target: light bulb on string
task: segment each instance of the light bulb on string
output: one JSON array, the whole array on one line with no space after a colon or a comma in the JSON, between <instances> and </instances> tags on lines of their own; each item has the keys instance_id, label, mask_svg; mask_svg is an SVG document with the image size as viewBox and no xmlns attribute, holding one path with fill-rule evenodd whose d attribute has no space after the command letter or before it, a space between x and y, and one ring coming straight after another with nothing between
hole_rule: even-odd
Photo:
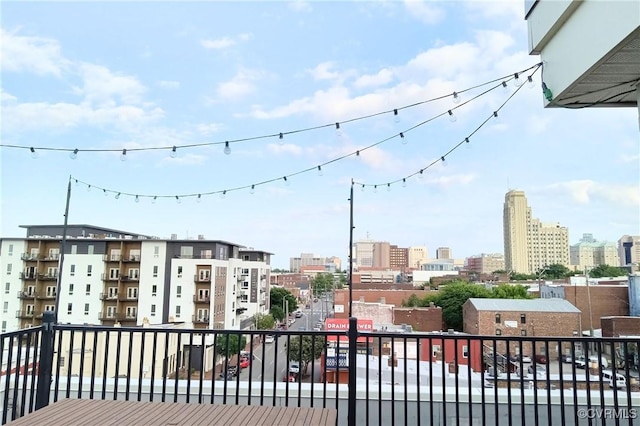
<instances>
[{"instance_id":1,"label":"light bulb on string","mask_svg":"<svg viewBox=\"0 0 640 426\"><path fill-rule=\"evenodd\" d=\"M509 92L509 88L506 82L504 81L503 80L501 84L502 86L504 91L507 93Z\"/></svg>"},{"instance_id":2,"label":"light bulb on string","mask_svg":"<svg viewBox=\"0 0 640 426\"><path fill-rule=\"evenodd\" d=\"M461 102L461 98L459 94L457 92L453 92L452 97L453 95L453 103L455 104L459 104Z\"/></svg>"},{"instance_id":3,"label":"light bulb on string","mask_svg":"<svg viewBox=\"0 0 640 426\"><path fill-rule=\"evenodd\" d=\"M125 149L124 148L121 154L120 159L120 160L124 162L125 161L127 160L126 154L127 156L127 150Z\"/></svg>"},{"instance_id":4,"label":"light bulb on string","mask_svg":"<svg viewBox=\"0 0 640 426\"><path fill-rule=\"evenodd\" d=\"M365 190L365 186L363 183L361 186L361 192L364 192Z\"/></svg>"},{"instance_id":5,"label":"light bulb on string","mask_svg":"<svg viewBox=\"0 0 640 426\"><path fill-rule=\"evenodd\" d=\"M115 199L119 199L121 194L122 193L118 193L115 195Z\"/></svg>"},{"instance_id":6,"label":"light bulb on string","mask_svg":"<svg viewBox=\"0 0 640 426\"><path fill-rule=\"evenodd\" d=\"M389 183L387 183L387 191L390 192L391 190L391 184Z\"/></svg>"},{"instance_id":7,"label":"light bulb on string","mask_svg":"<svg viewBox=\"0 0 640 426\"><path fill-rule=\"evenodd\" d=\"M78 187L79 186L79 182L78 179L74 179L75 182L75 186Z\"/></svg>"},{"instance_id":8,"label":"light bulb on string","mask_svg":"<svg viewBox=\"0 0 640 426\"><path fill-rule=\"evenodd\" d=\"M515 87L520 87L523 83L523 81L520 77L518 73L515 73L514 76L514 83Z\"/></svg>"},{"instance_id":9,"label":"light bulb on string","mask_svg":"<svg viewBox=\"0 0 640 426\"><path fill-rule=\"evenodd\" d=\"M255 193L255 185L252 184L250 189L250 193L253 194Z\"/></svg>"},{"instance_id":10,"label":"light bulb on string","mask_svg":"<svg viewBox=\"0 0 640 426\"><path fill-rule=\"evenodd\" d=\"M374 185L374 187L373 192L376 193L377 193L377 185Z\"/></svg>"},{"instance_id":11,"label":"light bulb on string","mask_svg":"<svg viewBox=\"0 0 640 426\"><path fill-rule=\"evenodd\" d=\"M535 84L533 79L531 75L527 77L527 87L531 89L535 87Z\"/></svg>"},{"instance_id":12,"label":"light bulb on string","mask_svg":"<svg viewBox=\"0 0 640 426\"><path fill-rule=\"evenodd\" d=\"M453 114L452 110L448 110L449 119L452 123L457 121L457 117Z\"/></svg>"},{"instance_id":13,"label":"light bulb on string","mask_svg":"<svg viewBox=\"0 0 640 426\"><path fill-rule=\"evenodd\" d=\"M224 150L224 154L229 155L230 155L231 151L230 146L228 141L225 142Z\"/></svg>"},{"instance_id":14,"label":"light bulb on string","mask_svg":"<svg viewBox=\"0 0 640 426\"><path fill-rule=\"evenodd\" d=\"M360 152L358 149L356 152L356 156L359 157L360 156Z\"/></svg>"},{"instance_id":15,"label":"light bulb on string","mask_svg":"<svg viewBox=\"0 0 640 426\"><path fill-rule=\"evenodd\" d=\"M496 118L498 118L498 112L496 111L493 112L493 117Z\"/></svg>"},{"instance_id":16,"label":"light bulb on string","mask_svg":"<svg viewBox=\"0 0 640 426\"><path fill-rule=\"evenodd\" d=\"M424 176L423 175L424 169L422 169L419 171L418 178L422 180Z\"/></svg>"},{"instance_id":17,"label":"light bulb on string","mask_svg":"<svg viewBox=\"0 0 640 426\"><path fill-rule=\"evenodd\" d=\"M176 195L175 197L176 199L177 204L180 204L181 202L181 201L180 197Z\"/></svg>"},{"instance_id":18,"label":"light bulb on string","mask_svg":"<svg viewBox=\"0 0 640 426\"><path fill-rule=\"evenodd\" d=\"M176 158L177 154L177 147L175 146L173 146L171 151L170 153L170 157L172 158Z\"/></svg>"},{"instance_id":19,"label":"light bulb on string","mask_svg":"<svg viewBox=\"0 0 640 426\"><path fill-rule=\"evenodd\" d=\"M139 201L139 197L137 194L135 197L135 202L138 203L139 203L140 199Z\"/></svg>"},{"instance_id":20,"label":"light bulb on string","mask_svg":"<svg viewBox=\"0 0 640 426\"><path fill-rule=\"evenodd\" d=\"M278 140L279 145L284 145L283 133L279 133L279 142Z\"/></svg>"},{"instance_id":21,"label":"light bulb on string","mask_svg":"<svg viewBox=\"0 0 640 426\"><path fill-rule=\"evenodd\" d=\"M397 124L399 124L401 120L397 109L394 109L394 122Z\"/></svg>"},{"instance_id":22,"label":"light bulb on string","mask_svg":"<svg viewBox=\"0 0 640 426\"><path fill-rule=\"evenodd\" d=\"M402 186L405 187L407 186L406 179L407 178L403 178L402 181Z\"/></svg>"},{"instance_id":23,"label":"light bulb on string","mask_svg":"<svg viewBox=\"0 0 640 426\"><path fill-rule=\"evenodd\" d=\"M38 156L38 154L33 146L32 148L31 146L30 150L32 159L36 159Z\"/></svg>"},{"instance_id":24,"label":"light bulb on string","mask_svg":"<svg viewBox=\"0 0 640 426\"><path fill-rule=\"evenodd\" d=\"M201 203L201 194L198 194L197 197L197 203Z\"/></svg>"},{"instance_id":25,"label":"light bulb on string","mask_svg":"<svg viewBox=\"0 0 640 426\"><path fill-rule=\"evenodd\" d=\"M224 189L220 195L220 198L224 199L226 197L226 193L227 191L225 190Z\"/></svg>"},{"instance_id":26,"label":"light bulb on string","mask_svg":"<svg viewBox=\"0 0 640 426\"><path fill-rule=\"evenodd\" d=\"M337 137L341 137L342 136L342 132L339 121L338 123L337 121L335 124L336 131L336 135Z\"/></svg>"},{"instance_id":27,"label":"light bulb on string","mask_svg":"<svg viewBox=\"0 0 640 426\"><path fill-rule=\"evenodd\" d=\"M442 166L445 167L448 165L444 156L441 157Z\"/></svg>"},{"instance_id":28,"label":"light bulb on string","mask_svg":"<svg viewBox=\"0 0 640 426\"><path fill-rule=\"evenodd\" d=\"M467 149L471 149L470 141L468 137L466 138L465 139L465 146Z\"/></svg>"},{"instance_id":29,"label":"light bulb on string","mask_svg":"<svg viewBox=\"0 0 640 426\"><path fill-rule=\"evenodd\" d=\"M87 189L86 187L87 192L90 192L91 190L91 185L87 185Z\"/></svg>"},{"instance_id":30,"label":"light bulb on string","mask_svg":"<svg viewBox=\"0 0 640 426\"><path fill-rule=\"evenodd\" d=\"M401 143L405 145L406 145L408 141L405 137L404 133L402 132L400 132L399 135L401 139Z\"/></svg>"},{"instance_id":31,"label":"light bulb on string","mask_svg":"<svg viewBox=\"0 0 640 426\"><path fill-rule=\"evenodd\" d=\"M156 204L157 198L157 196L154 196L152 200L152 204Z\"/></svg>"},{"instance_id":32,"label":"light bulb on string","mask_svg":"<svg viewBox=\"0 0 640 426\"><path fill-rule=\"evenodd\" d=\"M321 166L319 164L317 167L317 172L318 176L323 176L323 171Z\"/></svg>"},{"instance_id":33,"label":"light bulb on string","mask_svg":"<svg viewBox=\"0 0 640 426\"><path fill-rule=\"evenodd\" d=\"M75 160L77 157L79 151L76 147L69 155L70 159Z\"/></svg>"},{"instance_id":34,"label":"light bulb on string","mask_svg":"<svg viewBox=\"0 0 640 426\"><path fill-rule=\"evenodd\" d=\"M108 196L107 190L105 189L103 189L103 193L105 197Z\"/></svg>"},{"instance_id":35,"label":"light bulb on string","mask_svg":"<svg viewBox=\"0 0 640 426\"><path fill-rule=\"evenodd\" d=\"M283 179L286 186L289 186L290 183L286 176L284 176Z\"/></svg>"}]
</instances>

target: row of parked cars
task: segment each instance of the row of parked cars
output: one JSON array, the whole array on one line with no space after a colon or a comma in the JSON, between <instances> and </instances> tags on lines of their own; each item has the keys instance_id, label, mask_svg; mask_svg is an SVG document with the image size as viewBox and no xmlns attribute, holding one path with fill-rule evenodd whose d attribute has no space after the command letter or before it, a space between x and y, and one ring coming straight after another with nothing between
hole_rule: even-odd
<instances>
[{"instance_id":1,"label":"row of parked cars","mask_svg":"<svg viewBox=\"0 0 640 426\"><path fill-rule=\"evenodd\" d=\"M224 368L219 377L220 380L231 380L237 377L239 373L238 366L242 369L249 367L251 362L251 357L249 352L241 351L238 364L231 365L227 365L225 370Z\"/></svg>"}]
</instances>

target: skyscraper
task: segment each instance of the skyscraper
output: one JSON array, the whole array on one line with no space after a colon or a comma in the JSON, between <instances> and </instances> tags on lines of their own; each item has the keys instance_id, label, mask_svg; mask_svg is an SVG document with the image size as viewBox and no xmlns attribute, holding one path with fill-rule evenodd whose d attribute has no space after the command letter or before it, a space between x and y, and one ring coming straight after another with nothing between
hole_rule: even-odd
<instances>
[{"instance_id":1,"label":"skyscraper","mask_svg":"<svg viewBox=\"0 0 640 426\"><path fill-rule=\"evenodd\" d=\"M569 244L568 229L556 223L547 224L532 216L531 209L528 205L524 192L511 190L505 196L503 219L505 266L508 271L524 273L532 273L552 264L561 264L569 267Z\"/></svg>"}]
</instances>

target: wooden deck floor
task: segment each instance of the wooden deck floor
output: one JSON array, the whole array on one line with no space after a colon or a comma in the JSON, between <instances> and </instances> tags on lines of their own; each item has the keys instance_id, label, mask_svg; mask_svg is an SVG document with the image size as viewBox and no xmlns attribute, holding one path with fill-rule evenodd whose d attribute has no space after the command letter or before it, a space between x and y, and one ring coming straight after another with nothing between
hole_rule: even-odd
<instances>
[{"instance_id":1,"label":"wooden deck floor","mask_svg":"<svg viewBox=\"0 0 640 426\"><path fill-rule=\"evenodd\" d=\"M101 426L113 425L118 426L185 426L208 425L276 426L315 426L336 425L337 413L335 409L260 406L218 405L187 403L171 403L103 400L64 399L9 423L12 426L53 425L78 426L82 425Z\"/></svg>"}]
</instances>

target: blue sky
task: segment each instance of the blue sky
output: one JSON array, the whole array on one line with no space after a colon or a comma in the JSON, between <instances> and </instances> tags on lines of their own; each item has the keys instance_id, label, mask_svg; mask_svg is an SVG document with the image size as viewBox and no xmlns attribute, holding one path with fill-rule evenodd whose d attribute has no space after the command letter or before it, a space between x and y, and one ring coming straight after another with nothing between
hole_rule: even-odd
<instances>
[{"instance_id":1,"label":"blue sky","mask_svg":"<svg viewBox=\"0 0 640 426\"><path fill-rule=\"evenodd\" d=\"M536 217L569 226L571 244L588 231L600 240L617 240L621 235L640 233L637 109L544 110L538 71L533 76L536 88L520 88L498 114L471 137L470 144L449 154L445 166L438 164L387 191L386 183L407 177L438 159L472 132L517 90L514 82L469 101L491 85L470 92L465 89L532 67L540 58L528 55L523 2L414 2L386 1L378 2L167 2L57 3L4 2L2 6L2 143L36 148L37 158L32 159L29 150L1 147L2 237L24 236L20 224L62 223L69 175L91 185L72 185L70 223L85 223L153 235L223 239L275 253L274 266L287 266L289 257L309 252L346 259L349 237L349 190L351 180L384 187L354 191L354 239L369 237L401 246L426 245L433 256L438 246L450 246L456 258L484 252L502 252L502 204L508 188L525 190ZM340 136L333 127L231 144L231 155L225 155L221 144L189 148L180 146L259 137L339 122L399 108L398 123L390 113L342 124ZM387 142L322 167L322 177L313 171L249 189L230 191L321 165L388 138ZM130 151L122 162L119 152L82 152L87 149L132 149L179 146L174 159L167 150ZM67 152L37 149L46 147L81 150L74 161ZM448 94L461 91L464 104L454 104ZM443 96L447 98L409 108L404 106ZM175 195L211 193L207 196L175 199ZM451 123L446 112L453 107L457 120ZM138 203L133 196L114 197L119 192L140 195ZM168 196L154 203L147 196ZM110 189L106 196L95 187Z\"/></svg>"}]
</instances>

